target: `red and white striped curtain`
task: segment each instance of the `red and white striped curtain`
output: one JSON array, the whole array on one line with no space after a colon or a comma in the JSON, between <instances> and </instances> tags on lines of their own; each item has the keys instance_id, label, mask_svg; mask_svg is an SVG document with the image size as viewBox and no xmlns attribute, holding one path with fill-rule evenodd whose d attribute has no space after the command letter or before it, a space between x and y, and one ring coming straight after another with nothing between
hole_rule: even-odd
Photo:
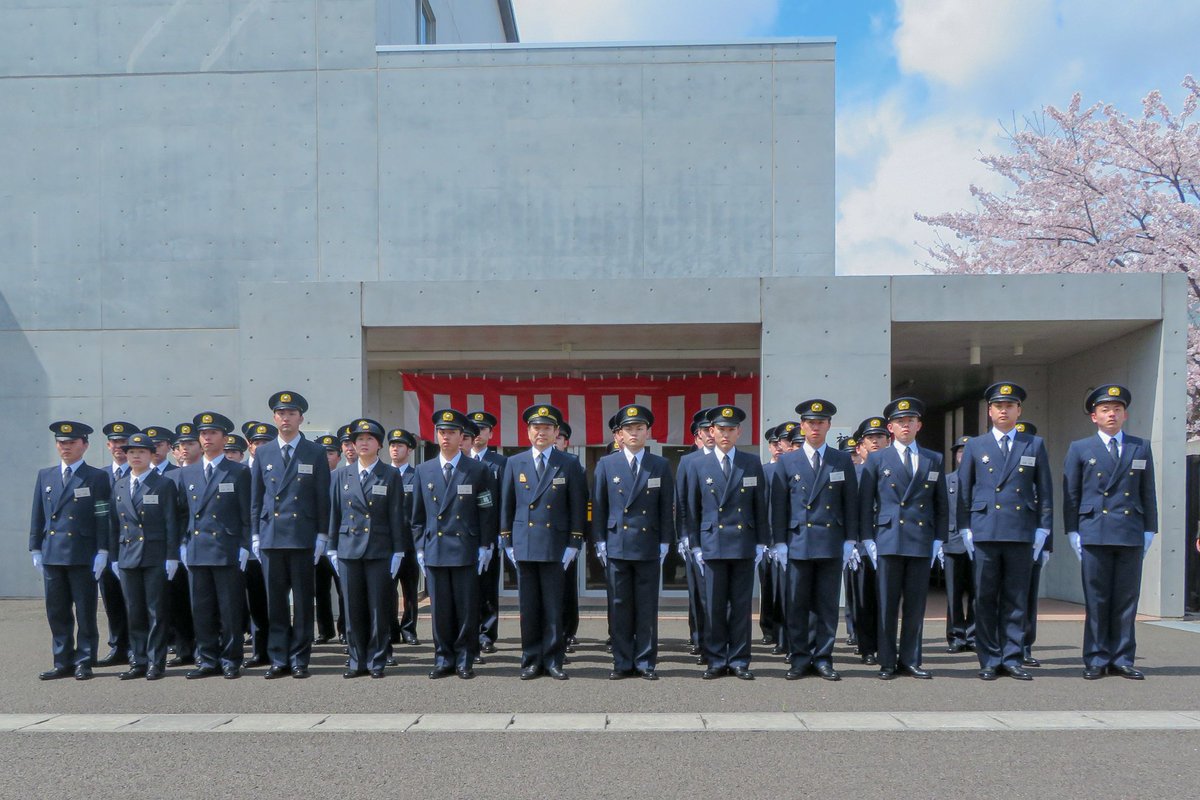
<instances>
[{"instance_id":1,"label":"red and white striped curtain","mask_svg":"<svg viewBox=\"0 0 1200 800\"><path fill-rule=\"evenodd\" d=\"M573 429L572 445L604 445L612 439L606 422L621 406L635 402L649 407L656 417L650 438L662 444L691 445L690 424L693 413L705 407L721 404L735 404L749 415L743 425L742 443L757 443L759 384L758 375L705 375L689 377L655 378L632 376L574 378L556 377L515 380L484 377L468 377L406 374L402 374L405 396L405 418L424 440L434 440L431 416L435 410L448 407L464 412L482 409L498 417L498 428L491 442L492 446L522 446L528 443L519 414L530 405L548 403L561 409Z\"/></svg>"}]
</instances>

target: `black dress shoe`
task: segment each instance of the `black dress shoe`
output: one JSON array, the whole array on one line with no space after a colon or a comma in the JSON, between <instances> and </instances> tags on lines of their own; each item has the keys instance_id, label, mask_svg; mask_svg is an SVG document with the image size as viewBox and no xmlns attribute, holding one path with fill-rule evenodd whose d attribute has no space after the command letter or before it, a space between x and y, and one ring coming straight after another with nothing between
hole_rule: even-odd
<instances>
[{"instance_id":1,"label":"black dress shoe","mask_svg":"<svg viewBox=\"0 0 1200 800\"><path fill-rule=\"evenodd\" d=\"M972 652L976 652L976 646L975 642L967 642L964 646L965 650Z\"/></svg>"},{"instance_id":2,"label":"black dress shoe","mask_svg":"<svg viewBox=\"0 0 1200 800\"><path fill-rule=\"evenodd\" d=\"M722 668L713 669L711 668L704 671L702 675L702 679L707 680L713 680L722 677L726 674L726 670Z\"/></svg>"},{"instance_id":3,"label":"black dress shoe","mask_svg":"<svg viewBox=\"0 0 1200 800\"><path fill-rule=\"evenodd\" d=\"M847 636L846 641L846 646L853 647L857 646L858 641L856 637L851 635L852 636Z\"/></svg>"},{"instance_id":4,"label":"black dress shoe","mask_svg":"<svg viewBox=\"0 0 1200 800\"><path fill-rule=\"evenodd\" d=\"M1031 656L1024 656L1022 659L1022 666L1027 667L1036 668L1042 666L1038 659Z\"/></svg>"},{"instance_id":5,"label":"black dress shoe","mask_svg":"<svg viewBox=\"0 0 1200 800\"><path fill-rule=\"evenodd\" d=\"M635 676L639 673L633 669L628 670L612 670L609 674L609 680L619 680Z\"/></svg>"},{"instance_id":6,"label":"black dress shoe","mask_svg":"<svg viewBox=\"0 0 1200 800\"><path fill-rule=\"evenodd\" d=\"M75 668L74 673L74 678L77 680L90 680L93 676L93 672L90 666L84 665L80 665Z\"/></svg>"},{"instance_id":7,"label":"black dress shoe","mask_svg":"<svg viewBox=\"0 0 1200 800\"><path fill-rule=\"evenodd\" d=\"M224 679L231 680L240 678L240 668L231 665L223 667L222 672Z\"/></svg>"},{"instance_id":8,"label":"black dress shoe","mask_svg":"<svg viewBox=\"0 0 1200 800\"><path fill-rule=\"evenodd\" d=\"M252 656L251 658L245 659L241 665L243 669L255 668L269 665L270 662L269 657L263 656Z\"/></svg>"},{"instance_id":9,"label":"black dress shoe","mask_svg":"<svg viewBox=\"0 0 1200 800\"><path fill-rule=\"evenodd\" d=\"M436 667L429 672L429 679L439 679L444 678L454 673L454 669L447 666L440 667Z\"/></svg>"},{"instance_id":10,"label":"black dress shoe","mask_svg":"<svg viewBox=\"0 0 1200 800\"><path fill-rule=\"evenodd\" d=\"M186 673L184 678L191 680L204 678L221 674L221 669L215 667L199 667Z\"/></svg>"},{"instance_id":11,"label":"black dress shoe","mask_svg":"<svg viewBox=\"0 0 1200 800\"><path fill-rule=\"evenodd\" d=\"M265 679L270 680L281 678L290 674L289 668L284 666L271 666L264 675Z\"/></svg>"},{"instance_id":12,"label":"black dress shoe","mask_svg":"<svg viewBox=\"0 0 1200 800\"><path fill-rule=\"evenodd\" d=\"M190 665L195 663L194 657L182 655L178 655L167 662L167 666L172 667L177 667Z\"/></svg>"},{"instance_id":13,"label":"black dress shoe","mask_svg":"<svg viewBox=\"0 0 1200 800\"><path fill-rule=\"evenodd\" d=\"M983 668L978 673L978 677L982 680L989 681L993 681L997 679L998 675L996 670L992 668Z\"/></svg>"},{"instance_id":14,"label":"black dress shoe","mask_svg":"<svg viewBox=\"0 0 1200 800\"><path fill-rule=\"evenodd\" d=\"M384 677L384 669L380 668L381 669L374 669L370 671L370 677L373 679L380 679Z\"/></svg>"},{"instance_id":15,"label":"black dress shoe","mask_svg":"<svg viewBox=\"0 0 1200 800\"><path fill-rule=\"evenodd\" d=\"M876 655L872 653L868 653L861 656L862 662L866 665L872 666L877 664L878 662Z\"/></svg>"},{"instance_id":16,"label":"black dress shoe","mask_svg":"<svg viewBox=\"0 0 1200 800\"><path fill-rule=\"evenodd\" d=\"M913 678L922 679L932 679L932 672L913 666L903 666L901 669Z\"/></svg>"},{"instance_id":17,"label":"black dress shoe","mask_svg":"<svg viewBox=\"0 0 1200 800\"><path fill-rule=\"evenodd\" d=\"M485 665L489 662L481 655L477 655L474 660L474 665Z\"/></svg>"},{"instance_id":18,"label":"black dress shoe","mask_svg":"<svg viewBox=\"0 0 1200 800\"><path fill-rule=\"evenodd\" d=\"M882 680L893 680L896 676L895 670L888 668L881 668L879 672L879 678Z\"/></svg>"},{"instance_id":19,"label":"black dress shoe","mask_svg":"<svg viewBox=\"0 0 1200 800\"><path fill-rule=\"evenodd\" d=\"M781 644L776 643L772 648L770 653L773 655L780 655L784 654L784 650Z\"/></svg>"},{"instance_id":20,"label":"black dress shoe","mask_svg":"<svg viewBox=\"0 0 1200 800\"><path fill-rule=\"evenodd\" d=\"M802 666L796 665L791 665L785 675L785 680L793 681L801 679L808 673L809 665Z\"/></svg>"},{"instance_id":21,"label":"black dress shoe","mask_svg":"<svg viewBox=\"0 0 1200 800\"><path fill-rule=\"evenodd\" d=\"M549 666L545 668L546 674L553 679L562 681L568 679L569 677L559 666Z\"/></svg>"},{"instance_id":22,"label":"black dress shoe","mask_svg":"<svg viewBox=\"0 0 1200 800\"><path fill-rule=\"evenodd\" d=\"M689 654L693 656L697 656L701 654L701 649L699 645L693 644L689 644L687 649Z\"/></svg>"},{"instance_id":23,"label":"black dress shoe","mask_svg":"<svg viewBox=\"0 0 1200 800\"><path fill-rule=\"evenodd\" d=\"M334 638L331 636L322 634L314 638L313 643L315 645L323 645L329 643Z\"/></svg>"},{"instance_id":24,"label":"black dress shoe","mask_svg":"<svg viewBox=\"0 0 1200 800\"><path fill-rule=\"evenodd\" d=\"M650 681L654 681L658 680L658 675L654 669L647 669L639 671L639 674L642 679Z\"/></svg>"},{"instance_id":25,"label":"black dress shoe","mask_svg":"<svg viewBox=\"0 0 1200 800\"><path fill-rule=\"evenodd\" d=\"M764 645L771 645L775 644L775 638L769 635L765 635L761 638L760 643Z\"/></svg>"},{"instance_id":26,"label":"black dress shoe","mask_svg":"<svg viewBox=\"0 0 1200 800\"><path fill-rule=\"evenodd\" d=\"M733 672L736 678L747 681L754 680L754 673L747 667L736 667Z\"/></svg>"},{"instance_id":27,"label":"black dress shoe","mask_svg":"<svg viewBox=\"0 0 1200 800\"><path fill-rule=\"evenodd\" d=\"M147 681L153 681L162 679L163 675L163 670L151 665L148 669L145 676Z\"/></svg>"},{"instance_id":28,"label":"black dress shoe","mask_svg":"<svg viewBox=\"0 0 1200 800\"><path fill-rule=\"evenodd\" d=\"M962 652L966 649L966 644L963 642L953 642L948 644L946 652L952 654L956 654Z\"/></svg>"},{"instance_id":29,"label":"black dress shoe","mask_svg":"<svg viewBox=\"0 0 1200 800\"><path fill-rule=\"evenodd\" d=\"M73 669L69 666L55 668L47 671L41 672L38 676L40 680L52 680L70 677L73 673Z\"/></svg>"},{"instance_id":30,"label":"black dress shoe","mask_svg":"<svg viewBox=\"0 0 1200 800\"><path fill-rule=\"evenodd\" d=\"M129 662L127 654L117 648L112 648L106 656L96 662L97 666L106 667L111 666L128 664Z\"/></svg>"},{"instance_id":31,"label":"black dress shoe","mask_svg":"<svg viewBox=\"0 0 1200 800\"><path fill-rule=\"evenodd\" d=\"M490 640L486 640L481 643L481 652L487 654L491 654L496 652L496 648L494 643Z\"/></svg>"},{"instance_id":32,"label":"black dress shoe","mask_svg":"<svg viewBox=\"0 0 1200 800\"><path fill-rule=\"evenodd\" d=\"M291 676L296 679L307 679L310 675L308 667L296 666L291 669Z\"/></svg>"},{"instance_id":33,"label":"black dress shoe","mask_svg":"<svg viewBox=\"0 0 1200 800\"><path fill-rule=\"evenodd\" d=\"M541 672L540 667L527 667L522 669L519 676L520 680L530 680L535 679L540 676Z\"/></svg>"},{"instance_id":34,"label":"black dress shoe","mask_svg":"<svg viewBox=\"0 0 1200 800\"><path fill-rule=\"evenodd\" d=\"M1025 681L1029 681L1033 680L1033 676L1022 668L1015 666L1006 666L1005 669L1009 676L1017 680Z\"/></svg>"},{"instance_id":35,"label":"black dress shoe","mask_svg":"<svg viewBox=\"0 0 1200 800\"><path fill-rule=\"evenodd\" d=\"M408 645L419 645L420 643L418 637L413 634L409 633L403 633L402 636L403 642Z\"/></svg>"},{"instance_id":36,"label":"black dress shoe","mask_svg":"<svg viewBox=\"0 0 1200 800\"><path fill-rule=\"evenodd\" d=\"M1086 667L1083 671L1083 678L1086 680L1098 680L1105 676L1105 669L1101 667Z\"/></svg>"},{"instance_id":37,"label":"black dress shoe","mask_svg":"<svg viewBox=\"0 0 1200 800\"><path fill-rule=\"evenodd\" d=\"M474 678L475 674L472 668L467 667L457 669L457 674L460 679L469 680Z\"/></svg>"},{"instance_id":38,"label":"black dress shoe","mask_svg":"<svg viewBox=\"0 0 1200 800\"><path fill-rule=\"evenodd\" d=\"M119 674L118 677L121 681L143 678L147 673L147 668L142 666L135 666L130 669Z\"/></svg>"},{"instance_id":39,"label":"black dress shoe","mask_svg":"<svg viewBox=\"0 0 1200 800\"><path fill-rule=\"evenodd\" d=\"M606 642L605 647L604 645L605 652L611 654L612 652L612 646L611 642Z\"/></svg>"},{"instance_id":40,"label":"black dress shoe","mask_svg":"<svg viewBox=\"0 0 1200 800\"><path fill-rule=\"evenodd\" d=\"M398 661L393 657L389 656L385 661L385 667L394 667L398 666Z\"/></svg>"},{"instance_id":41,"label":"black dress shoe","mask_svg":"<svg viewBox=\"0 0 1200 800\"><path fill-rule=\"evenodd\" d=\"M1116 675L1127 679L1136 680L1144 680L1144 674L1140 671L1128 665L1109 665L1108 670L1109 674Z\"/></svg>"},{"instance_id":42,"label":"black dress shoe","mask_svg":"<svg viewBox=\"0 0 1200 800\"><path fill-rule=\"evenodd\" d=\"M814 665L817 674L822 678L829 681L840 681L840 676L834 668L828 663L821 662Z\"/></svg>"},{"instance_id":43,"label":"black dress shoe","mask_svg":"<svg viewBox=\"0 0 1200 800\"><path fill-rule=\"evenodd\" d=\"M579 644L578 638L574 635L569 635L565 637L565 643L568 645L575 646Z\"/></svg>"},{"instance_id":44,"label":"black dress shoe","mask_svg":"<svg viewBox=\"0 0 1200 800\"><path fill-rule=\"evenodd\" d=\"M354 669L346 668L341 676L345 679L351 679L367 675L369 670L363 669Z\"/></svg>"}]
</instances>

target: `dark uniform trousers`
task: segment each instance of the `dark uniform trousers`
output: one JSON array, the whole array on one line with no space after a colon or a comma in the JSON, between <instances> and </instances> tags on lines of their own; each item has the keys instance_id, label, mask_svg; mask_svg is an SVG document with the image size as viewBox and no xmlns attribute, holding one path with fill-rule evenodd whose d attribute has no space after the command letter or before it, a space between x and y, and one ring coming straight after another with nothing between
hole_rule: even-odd
<instances>
[{"instance_id":1,"label":"dark uniform trousers","mask_svg":"<svg viewBox=\"0 0 1200 800\"><path fill-rule=\"evenodd\" d=\"M1031 657L1033 644L1036 642L1038 603L1040 591L1040 580L1043 566L1040 557L1032 563L1029 588L1026 606L1026 617L1022 641L1024 657ZM1052 537L1048 537L1047 542L1048 547Z\"/></svg>"},{"instance_id":2,"label":"dark uniform trousers","mask_svg":"<svg viewBox=\"0 0 1200 800\"><path fill-rule=\"evenodd\" d=\"M976 643L975 612L975 584L971 557L966 553L953 553L944 551L944 568L947 600L946 631L947 642L951 645L964 645L974 648Z\"/></svg>"},{"instance_id":3,"label":"dark uniform trousers","mask_svg":"<svg viewBox=\"0 0 1200 800\"><path fill-rule=\"evenodd\" d=\"M394 585L389 570L389 558L339 559L342 581L345 585L345 612L349 619L347 638L353 638L350 648L350 668L356 670L377 670L385 668L390 642L389 622L391 614ZM405 560L412 558L411 554L405 554Z\"/></svg>"},{"instance_id":4,"label":"dark uniform trousers","mask_svg":"<svg viewBox=\"0 0 1200 800\"><path fill-rule=\"evenodd\" d=\"M609 558L606 573L609 590L608 601L608 615L612 638L612 652L615 671L621 671L654 669L657 663L657 616L661 570L658 560L633 560Z\"/></svg>"},{"instance_id":5,"label":"dark uniform trousers","mask_svg":"<svg viewBox=\"0 0 1200 800\"><path fill-rule=\"evenodd\" d=\"M777 573L775 563L772 559L763 558L758 565L757 570L760 590L759 627L763 637L773 642L777 641L781 615L776 591Z\"/></svg>"},{"instance_id":6,"label":"dark uniform trousers","mask_svg":"<svg viewBox=\"0 0 1200 800\"><path fill-rule=\"evenodd\" d=\"M43 565L47 618L52 636L52 651L55 668L86 665L90 666L95 663L98 644L96 581L90 566L69 566Z\"/></svg>"},{"instance_id":7,"label":"dark uniform trousers","mask_svg":"<svg viewBox=\"0 0 1200 800\"><path fill-rule=\"evenodd\" d=\"M854 592L847 597L847 606L851 608L855 623L854 628L857 640L856 651L861 655L873 655L879 653L879 617L880 599L878 571L868 556L863 553L857 570L848 570L848 581L853 584Z\"/></svg>"},{"instance_id":8,"label":"dark uniform trousers","mask_svg":"<svg viewBox=\"0 0 1200 800\"><path fill-rule=\"evenodd\" d=\"M248 620L251 639L251 652L254 659L262 661L269 661L268 643L269 617L265 578L261 561L252 557L247 562L244 574L244 582L246 590L246 600L245 613Z\"/></svg>"},{"instance_id":9,"label":"dark uniform trousers","mask_svg":"<svg viewBox=\"0 0 1200 800\"><path fill-rule=\"evenodd\" d=\"M564 641L577 636L580 621L579 608L578 573L580 562L585 559L582 551L580 556L572 561L568 566L564 576L563 611L563 631Z\"/></svg>"},{"instance_id":10,"label":"dark uniform trousers","mask_svg":"<svg viewBox=\"0 0 1200 800\"><path fill-rule=\"evenodd\" d=\"M487 568L479 575L480 589L480 628L479 632L480 644L493 643L498 639L498 628L500 613L499 593L503 560L497 553L491 560ZM475 460L480 461L489 467L495 481L499 483L507 461L506 457L493 450L485 450L480 458Z\"/></svg>"},{"instance_id":11,"label":"dark uniform trousers","mask_svg":"<svg viewBox=\"0 0 1200 800\"><path fill-rule=\"evenodd\" d=\"M122 584L111 568L116 553L110 553L109 561L101 574L99 582L100 593L108 623L108 646L132 660L126 604L124 599ZM107 470L111 486L115 486L117 479L110 466ZM124 473L128 476L128 467Z\"/></svg>"},{"instance_id":12,"label":"dark uniform trousers","mask_svg":"<svg viewBox=\"0 0 1200 800\"><path fill-rule=\"evenodd\" d=\"M244 582L242 573L237 566L194 566L190 569L191 595L197 644L197 666L210 668L219 666L240 668L244 654L243 634Z\"/></svg>"},{"instance_id":13,"label":"dark uniform trousers","mask_svg":"<svg viewBox=\"0 0 1200 800\"><path fill-rule=\"evenodd\" d=\"M317 632L322 639L332 639L336 635L345 635L345 621L342 617L342 611L345 607L345 598L342 586L337 577L327 556L322 554L314 569L315 616ZM338 615L335 622L332 591L336 591L338 598Z\"/></svg>"},{"instance_id":14,"label":"dark uniform trousers","mask_svg":"<svg viewBox=\"0 0 1200 800\"><path fill-rule=\"evenodd\" d=\"M693 647L702 647L705 620L704 605L704 586L703 579L689 549L697 544L692 541L684 558L684 566L687 585L688 603L689 641ZM686 520L685 483L688 461L705 455L702 450L696 449L680 458L675 476L676 484L677 514L676 528L681 537L690 529Z\"/></svg>"},{"instance_id":15,"label":"dark uniform trousers","mask_svg":"<svg viewBox=\"0 0 1200 800\"><path fill-rule=\"evenodd\" d=\"M563 667L565 643L562 627L562 601L564 590L565 570L560 562L518 561L518 584L522 654L521 669L536 668Z\"/></svg>"},{"instance_id":16,"label":"dark uniform trousers","mask_svg":"<svg viewBox=\"0 0 1200 800\"><path fill-rule=\"evenodd\" d=\"M1116 545L1086 545L1082 546L1081 566L1086 613L1084 633L1083 656L1085 665L1092 668L1110 666L1133 666L1136 652L1135 623L1140 591L1142 565L1144 554L1142 548Z\"/></svg>"},{"instance_id":17,"label":"dark uniform trousers","mask_svg":"<svg viewBox=\"0 0 1200 800\"><path fill-rule=\"evenodd\" d=\"M1020 667L1022 660L1022 646L1026 622L1029 584L1033 566L1031 545L1021 542L976 542L973 562L976 591L975 611L977 650L981 667L994 669L1002 665Z\"/></svg>"},{"instance_id":18,"label":"dark uniform trousers","mask_svg":"<svg viewBox=\"0 0 1200 800\"><path fill-rule=\"evenodd\" d=\"M395 609L390 626L390 639L394 642L400 642L404 633L417 637L419 566L414 557L406 557L402 562L393 585L394 596L393 605Z\"/></svg>"},{"instance_id":19,"label":"dark uniform trousers","mask_svg":"<svg viewBox=\"0 0 1200 800\"><path fill-rule=\"evenodd\" d=\"M265 580L268 610L268 655L273 666L307 666L311 655L314 626L314 609L315 573L312 550L306 549L273 549L263 552L262 568Z\"/></svg>"},{"instance_id":20,"label":"dark uniform trousers","mask_svg":"<svg viewBox=\"0 0 1200 800\"><path fill-rule=\"evenodd\" d=\"M930 577L929 558L880 554L877 575L880 606L878 628L878 661L885 667L920 667L923 620ZM897 635L899 631L899 646L897 650Z\"/></svg>"},{"instance_id":21,"label":"dark uniform trousers","mask_svg":"<svg viewBox=\"0 0 1200 800\"><path fill-rule=\"evenodd\" d=\"M156 666L160 671L165 669L167 650L167 612L169 600L165 570L161 563L143 567L121 568L124 598L126 602L131 652L131 664L141 666Z\"/></svg>"},{"instance_id":22,"label":"dark uniform trousers","mask_svg":"<svg viewBox=\"0 0 1200 800\"><path fill-rule=\"evenodd\" d=\"M704 648L707 664L710 669L731 668L745 668L749 666L751 655L751 626L754 567L753 559L705 559L703 581L705 607L708 613L705 621Z\"/></svg>"},{"instance_id":23,"label":"dark uniform trousers","mask_svg":"<svg viewBox=\"0 0 1200 800\"><path fill-rule=\"evenodd\" d=\"M479 584L476 566L442 567L427 566L426 577L431 603L432 624L435 648L435 668L470 669L478 653L479 643Z\"/></svg>"},{"instance_id":24,"label":"dark uniform trousers","mask_svg":"<svg viewBox=\"0 0 1200 800\"><path fill-rule=\"evenodd\" d=\"M190 598L190 572L181 562L175 575L167 584L168 601L167 606L167 615L170 641L178 657L187 663L194 661L196 654L196 638Z\"/></svg>"},{"instance_id":25,"label":"dark uniform trousers","mask_svg":"<svg viewBox=\"0 0 1200 800\"><path fill-rule=\"evenodd\" d=\"M842 567L841 558L815 558L811 559L788 559L788 634L789 660L793 668L801 669L816 663L831 664L837 629L839 590Z\"/></svg>"}]
</instances>

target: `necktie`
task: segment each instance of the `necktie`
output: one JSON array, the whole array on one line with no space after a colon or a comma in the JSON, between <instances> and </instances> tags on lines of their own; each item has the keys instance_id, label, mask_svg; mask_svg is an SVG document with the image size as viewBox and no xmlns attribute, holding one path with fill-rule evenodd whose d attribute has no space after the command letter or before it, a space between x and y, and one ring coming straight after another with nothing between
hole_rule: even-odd
<instances>
[{"instance_id":1,"label":"necktie","mask_svg":"<svg viewBox=\"0 0 1200 800\"><path fill-rule=\"evenodd\" d=\"M1109 440L1108 448L1111 456L1115 462L1119 462L1119 450L1117 441L1114 437Z\"/></svg>"},{"instance_id":2,"label":"necktie","mask_svg":"<svg viewBox=\"0 0 1200 800\"><path fill-rule=\"evenodd\" d=\"M141 485L140 481L135 477L131 481L132 496L135 500L139 495Z\"/></svg>"},{"instance_id":3,"label":"necktie","mask_svg":"<svg viewBox=\"0 0 1200 800\"><path fill-rule=\"evenodd\" d=\"M544 474L545 468L545 455L542 453L538 453L536 461L536 470L539 481L540 481Z\"/></svg>"},{"instance_id":4,"label":"necktie","mask_svg":"<svg viewBox=\"0 0 1200 800\"><path fill-rule=\"evenodd\" d=\"M819 474L821 465L820 451L815 449L812 458L812 468L814 472Z\"/></svg>"},{"instance_id":5,"label":"necktie","mask_svg":"<svg viewBox=\"0 0 1200 800\"><path fill-rule=\"evenodd\" d=\"M912 454L911 449L905 446L904 451L904 455L903 462L904 468L909 478L913 477Z\"/></svg>"},{"instance_id":6,"label":"necktie","mask_svg":"<svg viewBox=\"0 0 1200 800\"><path fill-rule=\"evenodd\" d=\"M443 469L444 471L445 482L448 488L451 482L453 474L453 465L449 463L445 464Z\"/></svg>"},{"instance_id":7,"label":"necktie","mask_svg":"<svg viewBox=\"0 0 1200 800\"><path fill-rule=\"evenodd\" d=\"M211 482L213 475L213 466L211 462L205 466L205 477L206 483Z\"/></svg>"},{"instance_id":8,"label":"necktie","mask_svg":"<svg viewBox=\"0 0 1200 800\"><path fill-rule=\"evenodd\" d=\"M72 470L70 466L69 466L64 469L62 482L65 487L70 480L72 474Z\"/></svg>"},{"instance_id":9,"label":"necktie","mask_svg":"<svg viewBox=\"0 0 1200 800\"><path fill-rule=\"evenodd\" d=\"M635 481L637 480L639 467L638 466L639 461L636 456L630 459L630 465L631 473Z\"/></svg>"},{"instance_id":10,"label":"necktie","mask_svg":"<svg viewBox=\"0 0 1200 800\"><path fill-rule=\"evenodd\" d=\"M1010 441L1008 435L1004 435L1001 439L1000 444L1002 454L1005 461L1007 460L1010 450Z\"/></svg>"},{"instance_id":11,"label":"necktie","mask_svg":"<svg viewBox=\"0 0 1200 800\"><path fill-rule=\"evenodd\" d=\"M290 466L291 459L292 447L289 443L283 447L283 462L285 470Z\"/></svg>"},{"instance_id":12,"label":"necktie","mask_svg":"<svg viewBox=\"0 0 1200 800\"><path fill-rule=\"evenodd\" d=\"M721 469L726 480L730 479L731 471L730 459L728 455L722 455L721 460Z\"/></svg>"}]
</instances>

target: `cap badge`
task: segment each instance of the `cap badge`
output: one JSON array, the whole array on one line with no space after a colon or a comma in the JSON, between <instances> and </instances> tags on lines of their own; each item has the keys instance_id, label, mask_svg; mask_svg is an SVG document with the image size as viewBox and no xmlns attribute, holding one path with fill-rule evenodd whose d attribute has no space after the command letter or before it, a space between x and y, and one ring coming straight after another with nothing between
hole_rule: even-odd
<instances>
[{"instance_id":1,"label":"cap badge","mask_svg":"<svg viewBox=\"0 0 1200 800\"><path fill-rule=\"evenodd\" d=\"M878 419L872 419L870 422L870 427L877 428L882 427L882 421Z\"/></svg>"},{"instance_id":2,"label":"cap badge","mask_svg":"<svg viewBox=\"0 0 1200 800\"><path fill-rule=\"evenodd\" d=\"M150 428L145 431L147 436L153 437L158 435L158 431L154 428Z\"/></svg>"},{"instance_id":3,"label":"cap badge","mask_svg":"<svg viewBox=\"0 0 1200 800\"><path fill-rule=\"evenodd\" d=\"M292 402L292 397L289 393L284 393L280 395L280 402Z\"/></svg>"},{"instance_id":4,"label":"cap badge","mask_svg":"<svg viewBox=\"0 0 1200 800\"><path fill-rule=\"evenodd\" d=\"M263 434L267 432L267 427L261 424L256 427L256 433Z\"/></svg>"},{"instance_id":5,"label":"cap badge","mask_svg":"<svg viewBox=\"0 0 1200 800\"><path fill-rule=\"evenodd\" d=\"M540 416L548 416L549 412L548 408L544 407L539 407L536 413Z\"/></svg>"},{"instance_id":6,"label":"cap badge","mask_svg":"<svg viewBox=\"0 0 1200 800\"><path fill-rule=\"evenodd\" d=\"M183 434L191 433L191 429L190 425L181 425L180 429Z\"/></svg>"},{"instance_id":7,"label":"cap badge","mask_svg":"<svg viewBox=\"0 0 1200 800\"><path fill-rule=\"evenodd\" d=\"M794 423L788 423L785 427L785 431L789 432L794 429L795 425Z\"/></svg>"},{"instance_id":8,"label":"cap badge","mask_svg":"<svg viewBox=\"0 0 1200 800\"><path fill-rule=\"evenodd\" d=\"M1012 394L1013 390L1012 386L1008 385L1002 385L999 390L1001 395L1008 395Z\"/></svg>"},{"instance_id":9,"label":"cap badge","mask_svg":"<svg viewBox=\"0 0 1200 800\"><path fill-rule=\"evenodd\" d=\"M113 431L119 433L124 432L124 426L118 423L113 425Z\"/></svg>"},{"instance_id":10,"label":"cap badge","mask_svg":"<svg viewBox=\"0 0 1200 800\"><path fill-rule=\"evenodd\" d=\"M73 428L70 424L65 423L60 426L60 433L68 433L72 432Z\"/></svg>"},{"instance_id":11,"label":"cap badge","mask_svg":"<svg viewBox=\"0 0 1200 800\"><path fill-rule=\"evenodd\" d=\"M1024 423L1018 423L1014 426L1018 432L1025 432L1026 428Z\"/></svg>"},{"instance_id":12,"label":"cap badge","mask_svg":"<svg viewBox=\"0 0 1200 800\"><path fill-rule=\"evenodd\" d=\"M204 414L201 419L202 419L202 423L208 424L213 422L213 417L209 414Z\"/></svg>"},{"instance_id":13,"label":"cap badge","mask_svg":"<svg viewBox=\"0 0 1200 800\"><path fill-rule=\"evenodd\" d=\"M910 403L906 400L901 400L897 405L898 410L904 411L910 409Z\"/></svg>"},{"instance_id":14,"label":"cap badge","mask_svg":"<svg viewBox=\"0 0 1200 800\"><path fill-rule=\"evenodd\" d=\"M484 418L482 413L478 412L473 415L474 419L478 421L482 421Z\"/></svg>"},{"instance_id":15,"label":"cap badge","mask_svg":"<svg viewBox=\"0 0 1200 800\"><path fill-rule=\"evenodd\" d=\"M637 416L639 410L635 407L630 407L632 408L627 409L626 413L627 417L632 417Z\"/></svg>"},{"instance_id":16,"label":"cap badge","mask_svg":"<svg viewBox=\"0 0 1200 800\"><path fill-rule=\"evenodd\" d=\"M358 429L369 429L370 425L368 421L364 420L360 420L358 423Z\"/></svg>"},{"instance_id":17,"label":"cap badge","mask_svg":"<svg viewBox=\"0 0 1200 800\"><path fill-rule=\"evenodd\" d=\"M453 421L454 417L452 412L447 411L442 413L442 421Z\"/></svg>"},{"instance_id":18,"label":"cap badge","mask_svg":"<svg viewBox=\"0 0 1200 800\"><path fill-rule=\"evenodd\" d=\"M1107 395L1115 397L1120 395L1120 391L1119 387L1112 386L1107 389Z\"/></svg>"},{"instance_id":19,"label":"cap badge","mask_svg":"<svg viewBox=\"0 0 1200 800\"><path fill-rule=\"evenodd\" d=\"M729 418L733 416L733 409L728 407L721 409L721 416L724 417Z\"/></svg>"},{"instance_id":20,"label":"cap badge","mask_svg":"<svg viewBox=\"0 0 1200 800\"><path fill-rule=\"evenodd\" d=\"M819 412L823 410L823 404L819 402L811 403L811 410L815 412Z\"/></svg>"}]
</instances>

